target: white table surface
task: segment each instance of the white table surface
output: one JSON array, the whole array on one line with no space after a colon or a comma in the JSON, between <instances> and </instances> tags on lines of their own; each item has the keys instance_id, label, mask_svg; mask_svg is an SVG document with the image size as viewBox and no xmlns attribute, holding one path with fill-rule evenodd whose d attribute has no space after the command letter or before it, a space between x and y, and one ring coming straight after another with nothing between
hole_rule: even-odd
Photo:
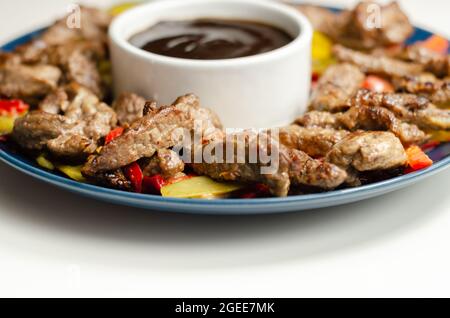
<instances>
[{"instance_id":1,"label":"white table surface","mask_svg":"<svg viewBox=\"0 0 450 318\"><path fill-rule=\"evenodd\" d=\"M377 296L450 296L450 171L443 172L419 184L383 197L341 207L291 214L254 217L211 217L156 213L106 204L77 196L42 183L0 164L0 296L137 296L160 297L254 297ZM0 42L50 21L52 16L65 12L68 1L56 0L2 0L0 7ZM439 0L409 0L401 2L416 23L449 35L449 21L450 2ZM331 1L335 4L349 4L355 1ZM103 4L107 1L100 1L89 1Z\"/></svg>"}]
</instances>

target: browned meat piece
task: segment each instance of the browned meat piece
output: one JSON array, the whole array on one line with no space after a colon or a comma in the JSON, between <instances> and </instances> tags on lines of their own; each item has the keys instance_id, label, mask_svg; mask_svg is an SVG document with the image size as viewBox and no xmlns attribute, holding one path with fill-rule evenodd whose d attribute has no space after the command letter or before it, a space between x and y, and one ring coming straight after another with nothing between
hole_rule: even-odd
<instances>
[{"instance_id":1,"label":"browned meat piece","mask_svg":"<svg viewBox=\"0 0 450 318\"><path fill-rule=\"evenodd\" d=\"M450 103L450 77L443 80L437 79L433 74L424 73L424 74L399 78L394 79L394 84L397 91L402 92L410 93L428 98L432 103L437 104L442 104L444 105Z\"/></svg>"},{"instance_id":2,"label":"browned meat piece","mask_svg":"<svg viewBox=\"0 0 450 318\"><path fill-rule=\"evenodd\" d=\"M63 158L78 160L84 159L96 150L98 140L107 135L117 122L115 112L107 105L99 101L97 97L86 89L75 84L63 89L59 89L45 99L40 106L40 110L47 110L51 112L34 112L16 121L13 134L13 138L22 148L30 150L38 150L47 149L55 156Z\"/></svg>"},{"instance_id":3,"label":"browned meat piece","mask_svg":"<svg viewBox=\"0 0 450 318\"><path fill-rule=\"evenodd\" d=\"M156 154L145 163L143 169L144 175L151 176L161 174L165 179L169 178L176 177L182 174L185 167L184 163L178 154L173 151L169 149L159 149Z\"/></svg>"},{"instance_id":4,"label":"browned meat piece","mask_svg":"<svg viewBox=\"0 0 450 318\"><path fill-rule=\"evenodd\" d=\"M99 185L119 190L126 191L132 191L132 187L131 182L127 179L122 170L123 169L118 169L118 170L100 173L94 176L89 178L90 181Z\"/></svg>"},{"instance_id":5,"label":"browned meat piece","mask_svg":"<svg viewBox=\"0 0 450 318\"><path fill-rule=\"evenodd\" d=\"M196 127L198 134L210 130L216 130L215 123L215 116L211 116L211 112L198 106L199 105L198 98L193 95L187 95L177 100L172 106L165 107L152 111L142 118L136 121L125 131L123 135L113 141L104 147L99 155L91 158L85 166L83 170L86 175L94 175L99 172L114 170L132 163L142 158L146 157L151 158L158 149L174 147L187 132L192 132Z\"/></svg>"},{"instance_id":6,"label":"browned meat piece","mask_svg":"<svg viewBox=\"0 0 450 318\"><path fill-rule=\"evenodd\" d=\"M390 94L376 93L363 90L354 98L353 103L356 105L366 105L374 108L379 107L383 107L389 110L402 119L415 124L423 129L442 130L450 130L450 110L439 109L426 98L411 94Z\"/></svg>"},{"instance_id":7,"label":"browned meat piece","mask_svg":"<svg viewBox=\"0 0 450 318\"><path fill-rule=\"evenodd\" d=\"M360 172L383 170L388 170L400 167L406 165L407 160L407 156L403 146L399 139L393 134L389 132L358 132L350 135L345 138L332 149L327 155L326 160L344 169L352 168Z\"/></svg>"},{"instance_id":8,"label":"browned meat piece","mask_svg":"<svg viewBox=\"0 0 450 318\"><path fill-rule=\"evenodd\" d=\"M113 108L117 115L119 123L122 126L129 125L136 120L143 117L143 113L146 102L144 98L132 93L122 93L118 98L113 104Z\"/></svg>"},{"instance_id":9,"label":"browned meat piece","mask_svg":"<svg viewBox=\"0 0 450 318\"><path fill-rule=\"evenodd\" d=\"M332 128L325 128L315 127L307 128L294 125L282 128L279 130L279 142L289 148L301 150L313 158L317 158L324 157L332 148L336 144L349 134L349 131L330 129Z\"/></svg>"},{"instance_id":10,"label":"browned meat piece","mask_svg":"<svg viewBox=\"0 0 450 318\"><path fill-rule=\"evenodd\" d=\"M306 185L328 189L336 188L345 181L347 175L344 171L333 165L313 159L303 152L298 150L288 148L280 144L266 134L244 134L229 135L204 146L216 150L208 162L192 163L193 170L200 175L205 175L220 181L234 181L246 183L262 183L268 186L272 194L276 196L287 196L291 182L295 185ZM255 155L252 161L252 151L256 154L264 153L264 161L261 155ZM267 168L269 171L262 170Z\"/></svg>"},{"instance_id":11,"label":"browned meat piece","mask_svg":"<svg viewBox=\"0 0 450 318\"><path fill-rule=\"evenodd\" d=\"M341 127L337 120L337 117L333 114L329 112L321 111L310 111L295 120L295 124L305 127L311 127L330 128L334 128Z\"/></svg>"},{"instance_id":12,"label":"browned meat piece","mask_svg":"<svg viewBox=\"0 0 450 318\"><path fill-rule=\"evenodd\" d=\"M430 72L439 77L445 77L450 75L450 60L449 56L444 54L440 54L420 45L414 45L406 48L406 58L409 60L424 66L425 71Z\"/></svg>"},{"instance_id":13,"label":"browned meat piece","mask_svg":"<svg viewBox=\"0 0 450 318\"><path fill-rule=\"evenodd\" d=\"M67 16L58 21L42 35L41 39L47 46L62 45L72 42L84 39L91 40L101 41L106 43L106 34L108 26L112 19L110 15L105 11L94 9L95 8L82 7L81 9L80 28L69 28L67 25Z\"/></svg>"},{"instance_id":14,"label":"browned meat piece","mask_svg":"<svg viewBox=\"0 0 450 318\"><path fill-rule=\"evenodd\" d=\"M311 23L314 29L325 34L331 38L336 41L341 37L342 30L347 22L349 16L348 12L341 14L337 14L327 9L318 6L310 5L299 5L295 7L302 12L308 19Z\"/></svg>"},{"instance_id":15,"label":"browned meat piece","mask_svg":"<svg viewBox=\"0 0 450 318\"><path fill-rule=\"evenodd\" d=\"M73 121L78 121L84 123L84 127L83 131L84 135L96 141L109 133L111 129L115 127L117 123L117 117L113 109L104 103L103 103L93 94L88 90L76 84L73 84L67 87L68 94L71 95L71 100L65 112L65 116Z\"/></svg>"},{"instance_id":16,"label":"browned meat piece","mask_svg":"<svg viewBox=\"0 0 450 318\"><path fill-rule=\"evenodd\" d=\"M46 145L48 150L59 157L74 160L82 160L87 158L88 156L96 151L97 145L93 140L82 135L78 134L70 134L66 135L61 135L54 139L48 141Z\"/></svg>"},{"instance_id":17,"label":"browned meat piece","mask_svg":"<svg viewBox=\"0 0 450 318\"><path fill-rule=\"evenodd\" d=\"M337 188L344 183L348 176L344 170L333 164L319 160L316 160L310 157L304 152L294 149L289 151L290 159L289 173L290 179L293 185L303 185L316 187L329 190Z\"/></svg>"},{"instance_id":18,"label":"browned meat piece","mask_svg":"<svg viewBox=\"0 0 450 318\"><path fill-rule=\"evenodd\" d=\"M353 107L345 113L339 116L339 121L348 129L354 131L360 130L379 131L387 130L395 134L405 144L410 144L423 143L427 138L426 134L415 125L409 124L398 119L395 114L386 108L366 106L361 105Z\"/></svg>"},{"instance_id":19,"label":"browned meat piece","mask_svg":"<svg viewBox=\"0 0 450 318\"><path fill-rule=\"evenodd\" d=\"M309 19L316 30L326 34L336 42L340 43L348 47L365 50L375 49L376 47L389 46L402 43L413 33L413 28L407 17L396 2L383 6L371 1L362 1L351 11L346 11L336 14L325 9L307 5L297 6Z\"/></svg>"},{"instance_id":20,"label":"browned meat piece","mask_svg":"<svg viewBox=\"0 0 450 318\"><path fill-rule=\"evenodd\" d=\"M329 67L319 81L317 87L313 93L309 108L312 110L336 112L348 108L347 102L358 90L364 80L365 76L357 67L349 64L337 64Z\"/></svg>"},{"instance_id":21,"label":"browned meat piece","mask_svg":"<svg viewBox=\"0 0 450 318\"><path fill-rule=\"evenodd\" d=\"M46 65L42 65L30 66L13 63L7 63L0 66L0 95L9 98L18 98L33 102L45 96L57 87L62 72L57 67Z\"/></svg>"},{"instance_id":22,"label":"browned meat piece","mask_svg":"<svg viewBox=\"0 0 450 318\"><path fill-rule=\"evenodd\" d=\"M39 110L49 113L54 114L59 114L62 112L66 111L67 108L69 104L68 98L67 94L63 88L58 88L58 89L48 95L47 96L39 105Z\"/></svg>"},{"instance_id":23,"label":"browned meat piece","mask_svg":"<svg viewBox=\"0 0 450 318\"><path fill-rule=\"evenodd\" d=\"M410 63L383 56L376 56L352 50L344 47L340 45L336 45L333 50L335 55L341 62L345 62L353 64L357 66L366 73L378 74L388 76L393 76L400 77L414 75L422 73L424 69L422 65L414 63Z\"/></svg>"},{"instance_id":24,"label":"browned meat piece","mask_svg":"<svg viewBox=\"0 0 450 318\"><path fill-rule=\"evenodd\" d=\"M78 124L71 121L63 116L38 111L34 111L16 120L12 137L21 147L27 150L40 150L44 149L49 141L63 135L77 131L80 132L81 128Z\"/></svg>"}]
</instances>

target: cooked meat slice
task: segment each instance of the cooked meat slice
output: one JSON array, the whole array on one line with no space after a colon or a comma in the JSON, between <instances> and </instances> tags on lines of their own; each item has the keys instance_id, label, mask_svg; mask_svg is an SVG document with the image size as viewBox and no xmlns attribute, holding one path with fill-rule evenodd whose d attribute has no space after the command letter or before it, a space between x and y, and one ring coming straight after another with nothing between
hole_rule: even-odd
<instances>
[{"instance_id":1,"label":"cooked meat slice","mask_svg":"<svg viewBox=\"0 0 450 318\"><path fill-rule=\"evenodd\" d=\"M98 10L93 8L81 7L80 27L75 27L71 28L67 25L68 17L65 17L59 20L47 30L46 30L40 39L49 46L61 45L85 39L106 42L107 39L106 34L108 26L112 18L106 11Z\"/></svg>"},{"instance_id":2,"label":"cooked meat slice","mask_svg":"<svg viewBox=\"0 0 450 318\"><path fill-rule=\"evenodd\" d=\"M322 7L317 6L313 5L299 5L295 7L302 12L308 19L311 23L314 29L325 34L335 40L340 39L342 30L344 27L344 25L347 21L348 12L340 15Z\"/></svg>"},{"instance_id":3,"label":"cooked meat slice","mask_svg":"<svg viewBox=\"0 0 450 318\"><path fill-rule=\"evenodd\" d=\"M295 124L297 124L303 127L310 127L331 128L340 128L341 125L338 122L335 114L329 112L321 111L310 111L295 120Z\"/></svg>"},{"instance_id":4,"label":"cooked meat slice","mask_svg":"<svg viewBox=\"0 0 450 318\"><path fill-rule=\"evenodd\" d=\"M84 123L84 135L96 141L105 136L110 132L111 128L115 127L117 123L117 117L113 109L104 103L100 102L98 98L88 90L76 84L72 84L67 89L71 99L71 101L65 112L65 116L73 121L79 121Z\"/></svg>"},{"instance_id":5,"label":"cooked meat slice","mask_svg":"<svg viewBox=\"0 0 450 318\"><path fill-rule=\"evenodd\" d=\"M282 128L279 130L279 142L289 148L301 150L310 156L314 158L324 157L332 148L336 144L349 134L349 131L330 129L332 128L325 128L315 127L307 128L294 125Z\"/></svg>"},{"instance_id":6,"label":"cooked meat slice","mask_svg":"<svg viewBox=\"0 0 450 318\"><path fill-rule=\"evenodd\" d=\"M353 168L360 172L382 170L388 170L400 167L405 165L407 161L407 156L403 146L399 139L393 134L389 132L358 132L350 135L345 138L332 149L327 155L326 160L344 169Z\"/></svg>"},{"instance_id":7,"label":"cooked meat slice","mask_svg":"<svg viewBox=\"0 0 450 318\"><path fill-rule=\"evenodd\" d=\"M197 133L201 134L209 129L216 130L215 123L215 117L211 118L211 112L198 106L198 99L193 95L188 95L179 99L171 106L158 109L150 112L150 113L134 122L121 136L104 147L99 155L91 158L84 168L84 173L88 175L94 175L99 172L114 170L134 162L145 157L152 157L158 149L174 147L187 132L192 132L195 128Z\"/></svg>"},{"instance_id":8,"label":"cooked meat slice","mask_svg":"<svg viewBox=\"0 0 450 318\"><path fill-rule=\"evenodd\" d=\"M54 139L48 141L46 145L48 150L53 154L60 158L64 158L74 160L83 160L96 151L97 145L93 140L79 134L69 134L67 135L61 135Z\"/></svg>"},{"instance_id":9,"label":"cooked meat slice","mask_svg":"<svg viewBox=\"0 0 450 318\"><path fill-rule=\"evenodd\" d=\"M347 103L348 99L352 97L358 90L364 80L365 76L357 67L349 64L337 64L329 67L319 81L317 87L313 93L309 107L311 110L336 112L348 108Z\"/></svg>"},{"instance_id":10,"label":"cooked meat slice","mask_svg":"<svg viewBox=\"0 0 450 318\"><path fill-rule=\"evenodd\" d=\"M58 88L58 89L48 95L47 96L39 105L39 110L49 113L54 114L59 114L62 112L66 111L67 108L69 104L68 98L67 94L63 88Z\"/></svg>"},{"instance_id":11,"label":"cooked meat slice","mask_svg":"<svg viewBox=\"0 0 450 318\"><path fill-rule=\"evenodd\" d=\"M90 181L102 186L119 190L126 191L132 191L132 186L130 181L126 177L121 169L118 169L114 171L103 172L91 177L88 177Z\"/></svg>"},{"instance_id":12,"label":"cooked meat slice","mask_svg":"<svg viewBox=\"0 0 450 318\"><path fill-rule=\"evenodd\" d=\"M36 39L24 44L19 46L14 50L20 57L21 61L28 64L41 63L47 64L47 59L45 59L47 47L48 47L46 43L40 39Z\"/></svg>"},{"instance_id":13,"label":"cooked meat slice","mask_svg":"<svg viewBox=\"0 0 450 318\"><path fill-rule=\"evenodd\" d=\"M357 66L366 73L370 73L391 76L395 76L399 77L419 74L423 72L424 68L422 65L414 63L410 63L384 56L376 56L352 50L344 47L340 45L336 45L333 49L335 55L341 62L345 62L353 64Z\"/></svg>"},{"instance_id":14,"label":"cooked meat slice","mask_svg":"<svg viewBox=\"0 0 450 318\"><path fill-rule=\"evenodd\" d=\"M61 71L56 67L48 65L42 65L30 66L12 63L7 63L0 66L0 95L10 98L18 98L27 100L33 100L41 98L45 96L57 87L58 82L61 76Z\"/></svg>"},{"instance_id":15,"label":"cooked meat slice","mask_svg":"<svg viewBox=\"0 0 450 318\"><path fill-rule=\"evenodd\" d=\"M179 175L183 172L185 167L184 163L178 154L173 151L169 149L159 149L156 154L145 163L143 169L143 173L147 176L151 176L160 174L167 178L175 177Z\"/></svg>"},{"instance_id":16,"label":"cooked meat slice","mask_svg":"<svg viewBox=\"0 0 450 318\"><path fill-rule=\"evenodd\" d=\"M347 174L344 170L333 164L319 160L315 160L302 151L293 149L289 151L291 163L290 162L289 173L290 179L293 185L303 185L317 187L323 189L335 189L345 182L347 178Z\"/></svg>"},{"instance_id":17,"label":"cooked meat slice","mask_svg":"<svg viewBox=\"0 0 450 318\"><path fill-rule=\"evenodd\" d=\"M278 143L266 133L255 134L245 133L229 135L205 145L209 149L213 149L212 157L206 162L192 164L194 171L201 175L206 175L214 179L222 181L234 181L248 183L262 183L268 186L272 194L276 196L286 196L291 183L295 185L305 185L329 189L335 188L344 182L347 176L344 171L333 165L313 159L300 150L290 149ZM261 154L265 154L263 160Z\"/></svg>"},{"instance_id":18,"label":"cooked meat slice","mask_svg":"<svg viewBox=\"0 0 450 318\"><path fill-rule=\"evenodd\" d=\"M290 180L288 171L290 162L289 154L284 147L280 147L278 143L265 134L255 134L243 133L241 134L229 135L203 145L206 154L206 148L212 151L207 153L208 157L199 162L193 160L192 167L197 174L202 175L206 175L216 180L223 181L230 181L246 183L262 183L268 186L272 194L276 196L287 196L290 185ZM263 160L260 155L262 153L266 154L268 160ZM268 169L272 167L271 171L266 172L262 169Z\"/></svg>"},{"instance_id":19,"label":"cooked meat slice","mask_svg":"<svg viewBox=\"0 0 450 318\"><path fill-rule=\"evenodd\" d=\"M407 59L414 62L424 66L425 71L430 72L439 77L445 77L450 75L450 59L448 55L444 54L440 54L418 44L410 46L406 49L406 55Z\"/></svg>"},{"instance_id":20,"label":"cooked meat slice","mask_svg":"<svg viewBox=\"0 0 450 318\"><path fill-rule=\"evenodd\" d=\"M355 106L351 108L345 113L339 116L339 121L348 129L353 131L362 130L368 130L373 131L386 130L395 134L405 144L423 143L427 138L426 134L415 125L409 124L398 119L395 114L386 108L359 105L361 106Z\"/></svg>"},{"instance_id":21,"label":"cooked meat slice","mask_svg":"<svg viewBox=\"0 0 450 318\"><path fill-rule=\"evenodd\" d=\"M114 103L112 107L115 111L117 115L119 123L122 126L129 125L136 120L143 117L144 108L146 103L145 99L135 94L131 93L122 93Z\"/></svg>"},{"instance_id":22,"label":"cooked meat slice","mask_svg":"<svg viewBox=\"0 0 450 318\"><path fill-rule=\"evenodd\" d=\"M429 99L432 103L437 104L446 104L450 103L450 77L443 80L438 79L433 74L424 73L424 74L399 78L394 79L394 84L397 91L402 92L410 93L425 97Z\"/></svg>"},{"instance_id":23,"label":"cooked meat slice","mask_svg":"<svg viewBox=\"0 0 450 318\"><path fill-rule=\"evenodd\" d=\"M48 141L59 137L59 136L75 132L80 132L81 128L78 123L69 120L63 116L37 111L33 111L23 117L16 119L12 137L21 147L27 150L41 150L45 148Z\"/></svg>"},{"instance_id":24,"label":"cooked meat slice","mask_svg":"<svg viewBox=\"0 0 450 318\"><path fill-rule=\"evenodd\" d=\"M325 9L308 5L302 5L297 7L309 18L315 29L327 35L335 41L349 47L365 50L369 50L379 47L403 43L413 33L413 28L408 18L403 12L397 3L393 2L387 5L382 6L372 1L362 1L351 11L343 11L337 14Z\"/></svg>"},{"instance_id":25,"label":"cooked meat slice","mask_svg":"<svg viewBox=\"0 0 450 318\"><path fill-rule=\"evenodd\" d=\"M353 103L357 105L363 105L379 107L384 107L394 113L402 119L415 124L423 129L444 130L450 130L450 110L439 109L427 99L423 97L411 94L391 94L377 93L361 90L354 99Z\"/></svg>"}]
</instances>

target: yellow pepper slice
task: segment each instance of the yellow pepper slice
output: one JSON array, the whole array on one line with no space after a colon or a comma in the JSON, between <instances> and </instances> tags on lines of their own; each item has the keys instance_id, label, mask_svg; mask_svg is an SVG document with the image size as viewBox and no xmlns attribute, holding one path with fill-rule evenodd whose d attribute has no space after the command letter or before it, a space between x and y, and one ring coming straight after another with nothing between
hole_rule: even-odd
<instances>
[{"instance_id":1,"label":"yellow pepper slice","mask_svg":"<svg viewBox=\"0 0 450 318\"><path fill-rule=\"evenodd\" d=\"M8 134L12 133L14 127L15 117L7 116L0 116L0 135Z\"/></svg>"},{"instance_id":2,"label":"yellow pepper slice","mask_svg":"<svg viewBox=\"0 0 450 318\"><path fill-rule=\"evenodd\" d=\"M323 60L330 59L332 56L332 48L333 44L332 42L327 36L320 32L316 31L314 31L312 43L312 59L315 60Z\"/></svg>"},{"instance_id":3,"label":"yellow pepper slice","mask_svg":"<svg viewBox=\"0 0 450 318\"><path fill-rule=\"evenodd\" d=\"M238 184L232 183L227 183L217 182L208 177L202 176L198 177L194 177L178 182L162 187L161 191L162 197L185 198L214 198L218 196L224 195L238 190L242 188L242 186Z\"/></svg>"},{"instance_id":4,"label":"yellow pepper slice","mask_svg":"<svg viewBox=\"0 0 450 318\"><path fill-rule=\"evenodd\" d=\"M60 171L65 174L70 178L76 181L81 182L86 182L86 180L83 176L81 172L81 170L82 166L76 166L62 165L58 165L57 168Z\"/></svg>"},{"instance_id":5,"label":"yellow pepper slice","mask_svg":"<svg viewBox=\"0 0 450 318\"><path fill-rule=\"evenodd\" d=\"M44 154L41 154L40 156L36 158L36 161L39 165L40 166L48 170L54 170L55 168L55 167L52 162L49 161Z\"/></svg>"},{"instance_id":6,"label":"yellow pepper slice","mask_svg":"<svg viewBox=\"0 0 450 318\"><path fill-rule=\"evenodd\" d=\"M115 16L119 15L124 12L134 7L140 3L138 2L125 2L114 6L109 9L109 13L113 16Z\"/></svg>"}]
</instances>

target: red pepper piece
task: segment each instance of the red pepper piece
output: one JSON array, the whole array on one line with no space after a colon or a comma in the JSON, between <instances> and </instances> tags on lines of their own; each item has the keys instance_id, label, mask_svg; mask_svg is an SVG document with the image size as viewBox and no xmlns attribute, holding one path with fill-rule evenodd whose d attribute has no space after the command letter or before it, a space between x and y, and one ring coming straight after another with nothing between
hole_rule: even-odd
<instances>
[{"instance_id":1,"label":"red pepper piece","mask_svg":"<svg viewBox=\"0 0 450 318\"><path fill-rule=\"evenodd\" d=\"M438 141L431 141L421 146L421 149L425 152L429 151L440 145L440 142Z\"/></svg>"},{"instance_id":2,"label":"red pepper piece","mask_svg":"<svg viewBox=\"0 0 450 318\"><path fill-rule=\"evenodd\" d=\"M132 184L134 191L138 193L142 193L142 188L143 178L144 178L142 170L137 162L131 164L125 168L125 174L128 179Z\"/></svg>"},{"instance_id":3,"label":"red pepper piece","mask_svg":"<svg viewBox=\"0 0 450 318\"><path fill-rule=\"evenodd\" d=\"M146 176L143 179L143 180L142 184L144 193L155 194L161 194L161 189L167 184L164 178L160 175L155 175L150 177Z\"/></svg>"},{"instance_id":4,"label":"red pepper piece","mask_svg":"<svg viewBox=\"0 0 450 318\"><path fill-rule=\"evenodd\" d=\"M372 75L368 75L362 85L362 88L364 88L374 92L381 93L385 93L394 92L394 88L391 83L380 77Z\"/></svg>"},{"instance_id":5,"label":"red pepper piece","mask_svg":"<svg viewBox=\"0 0 450 318\"><path fill-rule=\"evenodd\" d=\"M406 171L406 173L412 172L424 169L432 165L433 161L424 153L420 147L416 146L410 146L406 151L408 158L408 166L409 166Z\"/></svg>"},{"instance_id":6,"label":"red pepper piece","mask_svg":"<svg viewBox=\"0 0 450 318\"><path fill-rule=\"evenodd\" d=\"M29 110L29 105L27 104L21 100L0 100L0 115L19 115Z\"/></svg>"},{"instance_id":7,"label":"red pepper piece","mask_svg":"<svg viewBox=\"0 0 450 318\"><path fill-rule=\"evenodd\" d=\"M109 132L109 133L105 138L105 145L109 144L109 143L123 134L124 130L124 128L123 127L119 127Z\"/></svg>"}]
</instances>

